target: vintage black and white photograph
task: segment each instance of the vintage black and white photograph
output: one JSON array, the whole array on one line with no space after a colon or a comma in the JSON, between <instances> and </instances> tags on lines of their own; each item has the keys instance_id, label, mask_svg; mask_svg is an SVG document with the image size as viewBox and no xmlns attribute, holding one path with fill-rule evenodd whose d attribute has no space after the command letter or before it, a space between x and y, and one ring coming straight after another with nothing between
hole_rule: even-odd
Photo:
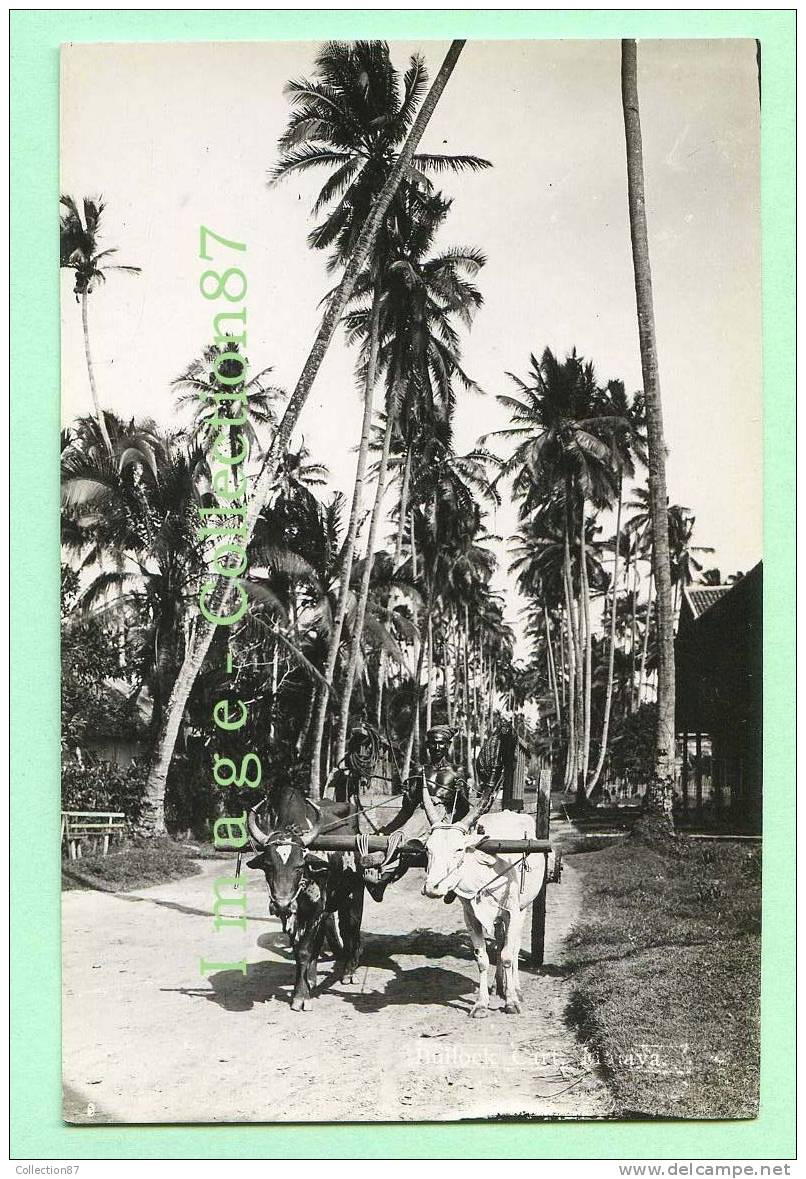
<instances>
[{"instance_id":1,"label":"vintage black and white photograph","mask_svg":"<svg viewBox=\"0 0 806 1179\"><path fill-rule=\"evenodd\" d=\"M758 1115L762 816L762 411L759 163L761 60L755 40L607 40L72 43L61 47L60 263L62 390L61 490L62 1024L63 1118L70 1123L443 1122L488 1119L748 1119Z\"/></svg>"}]
</instances>

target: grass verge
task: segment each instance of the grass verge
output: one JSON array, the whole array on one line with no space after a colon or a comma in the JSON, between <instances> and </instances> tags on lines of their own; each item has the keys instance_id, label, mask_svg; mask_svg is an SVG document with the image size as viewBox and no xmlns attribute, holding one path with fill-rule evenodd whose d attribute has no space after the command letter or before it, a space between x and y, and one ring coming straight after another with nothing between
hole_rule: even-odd
<instances>
[{"instance_id":1,"label":"grass verge","mask_svg":"<svg viewBox=\"0 0 806 1179\"><path fill-rule=\"evenodd\" d=\"M199 857L200 851L165 838L133 843L106 856L87 856L77 860L62 861L62 890L87 889L115 892L124 892L199 874L200 870L194 859Z\"/></svg>"},{"instance_id":2,"label":"grass verge","mask_svg":"<svg viewBox=\"0 0 806 1179\"><path fill-rule=\"evenodd\" d=\"M729 843L707 846L680 839L660 848L635 839L572 859L583 876L584 915L570 933L568 962L573 973L574 986L568 1014L610 1084L620 1116L692 1118L750 1118L758 1113L759 1051L761 848Z\"/></svg>"}]
</instances>

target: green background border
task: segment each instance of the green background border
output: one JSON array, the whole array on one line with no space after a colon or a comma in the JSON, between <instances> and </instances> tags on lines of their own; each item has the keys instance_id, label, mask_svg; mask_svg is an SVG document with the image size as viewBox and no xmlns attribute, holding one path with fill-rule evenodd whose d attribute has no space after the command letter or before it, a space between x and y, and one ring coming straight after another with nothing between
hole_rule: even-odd
<instances>
[{"instance_id":1,"label":"green background border","mask_svg":"<svg viewBox=\"0 0 806 1179\"><path fill-rule=\"evenodd\" d=\"M794 1020L795 744L794 669L795 302L795 15L793 11L359 12L291 11L20 11L11 12L12 507L12 694L11 852L12 928L12 1156L19 1159L184 1158L789 1158L794 1156L795 1064ZM59 408L59 323L56 216L58 195L58 49L61 42L290 39L381 37L388 39L623 37L753 37L762 40L762 184L764 295L765 571L765 778L763 1028L761 1115L755 1122L321 1126L69 1127L61 1123L59 1013L58 470Z\"/></svg>"}]
</instances>

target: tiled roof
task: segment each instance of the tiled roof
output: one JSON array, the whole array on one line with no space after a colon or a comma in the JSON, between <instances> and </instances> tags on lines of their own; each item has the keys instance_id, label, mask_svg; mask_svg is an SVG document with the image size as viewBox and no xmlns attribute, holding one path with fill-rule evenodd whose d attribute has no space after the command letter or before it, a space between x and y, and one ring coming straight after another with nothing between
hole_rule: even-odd
<instances>
[{"instance_id":1,"label":"tiled roof","mask_svg":"<svg viewBox=\"0 0 806 1179\"><path fill-rule=\"evenodd\" d=\"M728 585L720 586L703 586L691 587L686 590L686 594L692 609L694 617L698 618L707 610L722 598L734 586Z\"/></svg>"}]
</instances>

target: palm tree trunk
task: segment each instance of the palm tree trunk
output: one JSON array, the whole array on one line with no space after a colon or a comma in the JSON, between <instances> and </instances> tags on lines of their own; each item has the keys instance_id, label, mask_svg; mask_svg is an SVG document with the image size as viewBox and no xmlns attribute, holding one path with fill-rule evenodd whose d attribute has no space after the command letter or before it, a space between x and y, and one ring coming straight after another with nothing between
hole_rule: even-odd
<instances>
[{"instance_id":1,"label":"palm tree trunk","mask_svg":"<svg viewBox=\"0 0 806 1179\"><path fill-rule=\"evenodd\" d=\"M542 595L542 606L547 646L547 657L549 678L554 697L557 726L560 730L562 723L562 715L552 639L551 625L544 595Z\"/></svg>"},{"instance_id":2,"label":"palm tree trunk","mask_svg":"<svg viewBox=\"0 0 806 1179\"><path fill-rule=\"evenodd\" d=\"M574 532L573 519L573 485L570 473L565 474L564 537L564 556L567 593L567 605L569 626L571 659L569 664L574 683L573 741L571 763L572 783L576 788L581 765L583 730L583 696L584 692L582 647L581 640L581 608L579 598L575 592L570 550L571 538Z\"/></svg>"},{"instance_id":3,"label":"palm tree trunk","mask_svg":"<svg viewBox=\"0 0 806 1179\"><path fill-rule=\"evenodd\" d=\"M576 712L577 730L576 740L577 758L576 769L577 783L581 772L584 734L584 644L581 587L575 588L574 609L574 634L577 706Z\"/></svg>"},{"instance_id":4,"label":"palm tree trunk","mask_svg":"<svg viewBox=\"0 0 806 1179\"><path fill-rule=\"evenodd\" d=\"M81 295L81 309L85 354L89 380L95 415L98 422L99 428L109 453L114 453L104 413L100 406L96 384L90 346L88 326L88 295L85 289Z\"/></svg>"},{"instance_id":5,"label":"palm tree trunk","mask_svg":"<svg viewBox=\"0 0 806 1179\"><path fill-rule=\"evenodd\" d=\"M649 636L651 621L653 601L654 571L651 570L648 591L644 636L643 637L639 676L637 701L639 709L643 702L643 698L646 681L646 671L648 655Z\"/></svg>"},{"instance_id":6,"label":"palm tree trunk","mask_svg":"<svg viewBox=\"0 0 806 1179\"><path fill-rule=\"evenodd\" d=\"M636 686L637 660L636 656L637 646L636 642L637 636L636 630L637 622L638 594L639 585L638 552L636 547L633 571L632 606L631 633L630 658L631 664L631 673L629 699L630 713L636 710L636 700L635 696Z\"/></svg>"},{"instance_id":7,"label":"palm tree trunk","mask_svg":"<svg viewBox=\"0 0 806 1179\"><path fill-rule=\"evenodd\" d=\"M329 684L333 684L343 630L349 602L352 571L363 504L363 492L370 442L377 363L380 305L382 288L379 276L374 284L370 331L370 345L365 386L362 426L347 536L345 541L343 565L340 571L339 593L336 614L329 640L328 653L325 669L325 678ZM321 783L320 759L321 743L330 694L322 690L319 697L312 741L310 787L313 797L318 797ZM340 761L343 753L341 746L341 716L340 712L337 745L336 762Z\"/></svg>"},{"instance_id":8,"label":"palm tree trunk","mask_svg":"<svg viewBox=\"0 0 806 1179\"><path fill-rule=\"evenodd\" d=\"M402 150L366 220L341 281L329 304L307 359L264 460L254 488L245 524L244 548L249 545L259 514L267 500L278 467L355 285L378 236L379 230L465 44L464 40L454 40L420 109ZM152 832L164 830L164 794L167 775L188 697L201 668L218 624L200 620L195 641L185 656L155 745L145 791L145 804L149 819L143 829ZM210 611L214 615L237 591L228 579L222 579L218 591L211 596ZM318 763L320 754L316 747L314 753ZM314 788L319 789L318 770Z\"/></svg>"},{"instance_id":9,"label":"palm tree trunk","mask_svg":"<svg viewBox=\"0 0 806 1179\"><path fill-rule=\"evenodd\" d=\"M316 684L312 684L308 707L306 713L306 717L297 741L297 755L301 754L309 737L309 733L314 714L315 703L317 698Z\"/></svg>"},{"instance_id":10,"label":"palm tree trunk","mask_svg":"<svg viewBox=\"0 0 806 1179\"><path fill-rule=\"evenodd\" d=\"M413 754L416 747L418 759L420 755L420 744L419 740L420 732L419 716L420 700L420 686L426 649L426 643L418 640L417 647L417 655L414 679L414 695L412 724L404 754L402 773L404 779L409 775ZM427 629L432 614L434 598L434 588L433 584L429 586L425 610L425 624ZM416 560L413 550L412 559Z\"/></svg>"},{"instance_id":11,"label":"palm tree trunk","mask_svg":"<svg viewBox=\"0 0 806 1179\"><path fill-rule=\"evenodd\" d=\"M491 667L490 682L490 688L488 706L488 726L491 731L494 721L496 684L497 670L497 660L493 659Z\"/></svg>"},{"instance_id":12,"label":"palm tree trunk","mask_svg":"<svg viewBox=\"0 0 806 1179\"><path fill-rule=\"evenodd\" d=\"M386 674L385 652L381 651L379 657L377 688L376 713L376 726L379 730L382 722L383 706L383 698Z\"/></svg>"},{"instance_id":13,"label":"palm tree trunk","mask_svg":"<svg viewBox=\"0 0 806 1179\"><path fill-rule=\"evenodd\" d=\"M168 773L188 698L208 651L213 632L211 627L205 629L195 642L190 643L172 690L158 732L149 772L138 828L138 833L148 836L160 836L166 833L164 809L165 793Z\"/></svg>"},{"instance_id":14,"label":"palm tree trunk","mask_svg":"<svg viewBox=\"0 0 806 1179\"><path fill-rule=\"evenodd\" d=\"M379 523L385 488L392 434L396 415L391 404L388 411L375 497L371 518L355 620L352 630L340 709L338 734L337 761L341 760L345 752L351 700L361 648ZM375 323L375 358L377 358L377 321Z\"/></svg>"},{"instance_id":15,"label":"palm tree trunk","mask_svg":"<svg viewBox=\"0 0 806 1179\"><path fill-rule=\"evenodd\" d=\"M275 639L273 645L272 668L272 676L271 685L272 697L270 717L269 736L270 743L274 741L276 731L277 709L277 697L279 665L279 645Z\"/></svg>"},{"instance_id":16,"label":"palm tree trunk","mask_svg":"<svg viewBox=\"0 0 806 1179\"><path fill-rule=\"evenodd\" d=\"M566 733L566 753L564 777L564 790L570 790L572 779L572 736L573 728L570 686L572 681L572 674L570 662L570 649L571 645L569 625L566 607L563 607L561 619L561 650L563 666L563 702L566 713L565 729Z\"/></svg>"},{"instance_id":17,"label":"palm tree trunk","mask_svg":"<svg viewBox=\"0 0 806 1179\"><path fill-rule=\"evenodd\" d=\"M408 776L411 771L411 766L415 751L419 760L420 742L420 721L419 717L420 701L420 683L423 669L426 646L425 642L418 643L416 666L413 687L413 709L412 724L405 748L402 773L404 778Z\"/></svg>"},{"instance_id":18,"label":"palm tree trunk","mask_svg":"<svg viewBox=\"0 0 806 1179\"><path fill-rule=\"evenodd\" d=\"M666 452L655 333L654 312L645 202L642 144L637 78L637 48L633 38L622 40L622 97L625 131L630 226L643 383L646 407L649 479L655 581L657 589L658 635L658 722L655 751L654 778L647 789L647 808L652 814L662 816L666 827L671 827L672 803L675 779L675 662L665 460Z\"/></svg>"},{"instance_id":19,"label":"palm tree trunk","mask_svg":"<svg viewBox=\"0 0 806 1179\"><path fill-rule=\"evenodd\" d=\"M563 576L566 613L566 630L568 653L568 750L566 780L566 788L571 789L576 781L577 767L577 739L576 644L574 636L572 577L568 531L567 526L564 532L564 563Z\"/></svg>"},{"instance_id":20,"label":"palm tree trunk","mask_svg":"<svg viewBox=\"0 0 806 1179\"><path fill-rule=\"evenodd\" d=\"M581 788L585 794L589 768L591 728L592 680L592 633L590 611L590 591L587 567L587 556L585 531L586 523L585 500L583 495L581 509L580 543L581 595L583 608L585 635L583 751L582 762Z\"/></svg>"},{"instance_id":21,"label":"palm tree trunk","mask_svg":"<svg viewBox=\"0 0 806 1179\"><path fill-rule=\"evenodd\" d=\"M467 602L463 603L464 611L463 646L463 685L465 732L465 767L469 775L472 773L471 748L471 708L468 649L469 641L469 614Z\"/></svg>"},{"instance_id":22,"label":"palm tree trunk","mask_svg":"<svg viewBox=\"0 0 806 1179\"><path fill-rule=\"evenodd\" d=\"M612 589L608 663L608 672L602 732L598 761L589 788L589 794L592 794L599 781L607 752L610 718L613 694L616 638L616 615L617 603L622 509L623 505L623 480L620 475L619 482Z\"/></svg>"},{"instance_id":23,"label":"palm tree trunk","mask_svg":"<svg viewBox=\"0 0 806 1179\"><path fill-rule=\"evenodd\" d=\"M403 561L403 547L406 521L408 517L408 504L411 470L411 447L407 445L405 463L400 496L398 521L396 539L394 568L398 569Z\"/></svg>"},{"instance_id":24,"label":"palm tree trunk","mask_svg":"<svg viewBox=\"0 0 806 1179\"><path fill-rule=\"evenodd\" d=\"M458 614L455 619L454 670L453 700L454 702L454 715L458 725L461 719L462 707L461 645L461 640Z\"/></svg>"},{"instance_id":25,"label":"palm tree trunk","mask_svg":"<svg viewBox=\"0 0 806 1179\"><path fill-rule=\"evenodd\" d=\"M449 671L449 663L448 654L449 648L448 637L446 628L444 628L442 642L443 674L443 681L446 704L446 717L448 726L452 726L453 722L452 693L451 681Z\"/></svg>"},{"instance_id":26,"label":"palm tree trunk","mask_svg":"<svg viewBox=\"0 0 806 1179\"><path fill-rule=\"evenodd\" d=\"M427 627L427 684L425 718L426 733L431 728L432 718L433 671L433 620L429 616Z\"/></svg>"},{"instance_id":27,"label":"palm tree trunk","mask_svg":"<svg viewBox=\"0 0 806 1179\"><path fill-rule=\"evenodd\" d=\"M623 643L623 658L622 662L623 668L623 676L621 682L622 708L622 716L627 716L628 700L626 670L629 658L626 619L624 620ZM629 592L632 550L631 545L628 541L625 564L624 577L624 584L627 595Z\"/></svg>"},{"instance_id":28,"label":"palm tree trunk","mask_svg":"<svg viewBox=\"0 0 806 1179\"><path fill-rule=\"evenodd\" d=\"M485 701L487 677L488 673L485 665L484 650L480 633L476 642L475 652L476 656L476 673L474 683L474 703L477 727L476 732L478 744L484 741L486 733L486 712Z\"/></svg>"}]
</instances>

